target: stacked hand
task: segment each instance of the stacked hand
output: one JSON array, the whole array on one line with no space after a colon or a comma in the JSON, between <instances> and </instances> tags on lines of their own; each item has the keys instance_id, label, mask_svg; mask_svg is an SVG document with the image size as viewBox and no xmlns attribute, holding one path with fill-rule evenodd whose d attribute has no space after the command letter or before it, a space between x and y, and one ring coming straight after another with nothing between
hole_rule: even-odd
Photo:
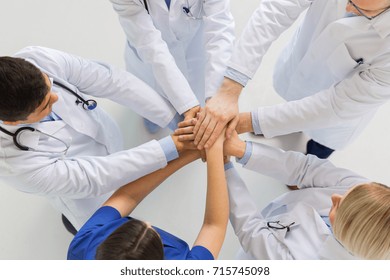
<instances>
[{"instance_id":1,"label":"stacked hand","mask_svg":"<svg viewBox=\"0 0 390 280\"><path fill-rule=\"evenodd\" d=\"M226 127L226 138L229 138L232 133L235 129L239 121L238 98L243 87L238 83L227 78L225 78L220 89L219 90L216 95L208 100L205 107L200 110L198 121L194 128L194 133L195 137L194 142L198 149L208 148L212 146L222 132Z\"/></svg>"},{"instance_id":2,"label":"stacked hand","mask_svg":"<svg viewBox=\"0 0 390 280\"><path fill-rule=\"evenodd\" d=\"M194 128L199 120L195 118L192 118L179 123L178 125L178 129L176 129L172 137L178 140L177 141L181 143L184 150L189 149L193 150L197 148L194 143L195 136L194 132ZM231 134L231 138L225 138L220 134L217 138L218 141L224 141L224 151L225 161L226 163L229 156L241 157L244 155L246 146L245 142L241 140L238 136L237 132L234 130ZM205 151L203 148L200 152L202 160L205 161L206 159L205 155ZM222 132L226 131L223 128Z\"/></svg>"}]
</instances>

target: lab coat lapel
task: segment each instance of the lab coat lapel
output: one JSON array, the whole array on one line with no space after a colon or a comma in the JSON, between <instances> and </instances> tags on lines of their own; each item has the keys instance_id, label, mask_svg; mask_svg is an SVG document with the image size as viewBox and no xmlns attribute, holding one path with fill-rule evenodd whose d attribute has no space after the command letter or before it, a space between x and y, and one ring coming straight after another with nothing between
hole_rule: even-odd
<instances>
[{"instance_id":1,"label":"lab coat lapel","mask_svg":"<svg viewBox=\"0 0 390 280\"><path fill-rule=\"evenodd\" d=\"M320 259L339 260L354 259L358 259L347 251L334 237L333 235L329 235L328 237L323 244L322 248L319 251Z\"/></svg>"},{"instance_id":2,"label":"lab coat lapel","mask_svg":"<svg viewBox=\"0 0 390 280\"><path fill-rule=\"evenodd\" d=\"M75 105L76 98L74 95L59 87L57 87L57 93L59 98L57 102L53 106L53 111L60 116L63 121L77 131L82 134L88 135L95 140L97 133L97 125L91 116L95 113L93 110L91 111L84 110L81 105ZM73 89L75 86L66 85ZM94 109L98 111L98 108Z\"/></svg>"},{"instance_id":3,"label":"lab coat lapel","mask_svg":"<svg viewBox=\"0 0 390 280\"><path fill-rule=\"evenodd\" d=\"M315 58L316 56L315 52L322 56L326 55L327 58L333 50L339 45L346 41L350 38L368 30L371 26L370 23L367 23L365 18L356 16L351 18L342 18L330 24L322 31L320 36L317 37L316 41L312 44L311 48Z\"/></svg>"},{"instance_id":4,"label":"lab coat lapel","mask_svg":"<svg viewBox=\"0 0 390 280\"><path fill-rule=\"evenodd\" d=\"M386 37L390 34L390 10L389 10L384 13L376 18L372 20L372 25L373 27L378 33L381 38L385 38Z\"/></svg>"}]
</instances>

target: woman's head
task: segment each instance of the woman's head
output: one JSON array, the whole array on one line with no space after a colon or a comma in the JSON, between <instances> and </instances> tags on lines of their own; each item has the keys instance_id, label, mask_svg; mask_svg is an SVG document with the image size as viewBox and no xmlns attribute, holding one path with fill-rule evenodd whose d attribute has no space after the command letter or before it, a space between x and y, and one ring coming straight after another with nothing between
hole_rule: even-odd
<instances>
[{"instance_id":1,"label":"woman's head","mask_svg":"<svg viewBox=\"0 0 390 280\"><path fill-rule=\"evenodd\" d=\"M114 260L156 260L164 258L163 245L160 237L156 231L149 225L142 221L132 219L127 222L115 230L105 241L101 243L97 249L95 259L107 260L109 259Z\"/></svg>"},{"instance_id":2,"label":"woman's head","mask_svg":"<svg viewBox=\"0 0 390 280\"><path fill-rule=\"evenodd\" d=\"M332 196L333 205L329 215L332 225L335 237L342 243L345 248L355 255L367 259L390 259L390 188L381 184L374 183L359 185L353 188L342 197Z\"/></svg>"}]
</instances>

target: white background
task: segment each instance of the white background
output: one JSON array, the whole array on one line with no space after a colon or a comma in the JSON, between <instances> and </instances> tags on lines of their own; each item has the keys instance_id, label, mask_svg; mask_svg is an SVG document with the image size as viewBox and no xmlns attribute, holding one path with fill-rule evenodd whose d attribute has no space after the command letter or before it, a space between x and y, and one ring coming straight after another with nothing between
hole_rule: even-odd
<instances>
[{"instance_id":1,"label":"white background","mask_svg":"<svg viewBox=\"0 0 390 280\"><path fill-rule=\"evenodd\" d=\"M107 62L120 67L124 67L123 59L124 35L109 1L105 0L29 0L1 0L0 9L0 56L11 55L23 47L30 45L37 45L54 48L91 59ZM61 222L61 215L43 198L18 192L0 181L0 259L48 259L62 260L66 258L67 249L72 237L64 228ZM190 244L194 241L202 221L204 208L205 182L205 164L196 162L176 173L142 203L136 211L135 215L180 237ZM334 154L330 159L337 165L352 169L374 180L389 184L390 174L388 167L390 135L387 131L390 114L389 104L382 107L371 124L353 145ZM274 62L282 46L288 39L295 27L295 25L272 46L256 76L245 89L240 100L240 111L250 110L258 106L283 102L272 90L271 76ZM170 132L164 130L153 136L147 133L140 118L125 108L112 102L99 100L99 104L112 114L121 126L127 149L133 147L153 138L160 138ZM283 184L255 173L239 169L260 207L288 189ZM232 12L236 21L236 34L238 35L252 12L258 4L256 0L231 0ZM301 133L269 140L257 137L256 140L289 149L304 151L305 138ZM239 245L230 225L220 259L233 259Z\"/></svg>"}]
</instances>

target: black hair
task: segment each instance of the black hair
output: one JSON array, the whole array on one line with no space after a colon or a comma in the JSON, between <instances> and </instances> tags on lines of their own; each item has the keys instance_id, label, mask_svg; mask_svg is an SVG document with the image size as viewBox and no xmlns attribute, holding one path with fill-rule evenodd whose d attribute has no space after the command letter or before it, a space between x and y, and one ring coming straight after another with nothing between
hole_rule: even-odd
<instances>
[{"instance_id":1,"label":"black hair","mask_svg":"<svg viewBox=\"0 0 390 280\"><path fill-rule=\"evenodd\" d=\"M27 119L28 116L36 110L43 101L49 90L42 72L35 66L31 63L21 58L6 57L0 57L0 120L5 121L18 121Z\"/></svg>"},{"instance_id":2,"label":"black hair","mask_svg":"<svg viewBox=\"0 0 390 280\"><path fill-rule=\"evenodd\" d=\"M100 244L96 252L95 259L100 260L161 260L164 258L163 245L160 237L157 232L150 227L146 223L136 219L131 219L119 227Z\"/></svg>"}]
</instances>

